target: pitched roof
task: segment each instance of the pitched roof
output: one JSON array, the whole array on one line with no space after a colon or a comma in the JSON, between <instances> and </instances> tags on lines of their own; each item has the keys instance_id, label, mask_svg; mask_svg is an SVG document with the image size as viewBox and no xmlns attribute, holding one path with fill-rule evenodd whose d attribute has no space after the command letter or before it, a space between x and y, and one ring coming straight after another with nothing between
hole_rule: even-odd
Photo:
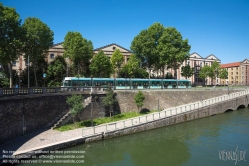
<instances>
[{"instance_id":1,"label":"pitched roof","mask_svg":"<svg viewBox=\"0 0 249 166\"><path fill-rule=\"evenodd\" d=\"M208 59L208 57L213 56L214 57L219 61L221 60L219 59L215 56L216 55L211 54L204 59Z\"/></svg>"},{"instance_id":2,"label":"pitched roof","mask_svg":"<svg viewBox=\"0 0 249 166\"><path fill-rule=\"evenodd\" d=\"M235 67L236 67L240 66L240 62L233 62L235 63L222 64L219 66L222 68Z\"/></svg>"},{"instance_id":3,"label":"pitched roof","mask_svg":"<svg viewBox=\"0 0 249 166\"><path fill-rule=\"evenodd\" d=\"M197 55L201 58L204 58L202 56L195 52L191 53L189 56L196 54Z\"/></svg>"},{"instance_id":4,"label":"pitched roof","mask_svg":"<svg viewBox=\"0 0 249 166\"><path fill-rule=\"evenodd\" d=\"M127 51L133 53L131 51L117 44L113 43L99 48L94 49L94 51L98 51L110 46L115 45Z\"/></svg>"},{"instance_id":5,"label":"pitched roof","mask_svg":"<svg viewBox=\"0 0 249 166\"><path fill-rule=\"evenodd\" d=\"M63 42L58 43L54 44L53 45L52 47L63 44Z\"/></svg>"}]
</instances>

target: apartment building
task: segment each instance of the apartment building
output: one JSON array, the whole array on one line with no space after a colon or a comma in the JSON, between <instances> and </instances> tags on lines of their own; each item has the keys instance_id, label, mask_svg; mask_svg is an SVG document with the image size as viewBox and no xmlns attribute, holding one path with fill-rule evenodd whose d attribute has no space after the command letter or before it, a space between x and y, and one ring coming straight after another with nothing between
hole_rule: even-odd
<instances>
[{"instance_id":1,"label":"apartment building","mask_svg":"<svg viewBox=\"0 0 249 166\"><path fill-rule=\"evenodd\" d=\"M221 61L215 55L211 54L206 57L202 57L202 56L195 52L191 54L190 53L189 59L182 63L178 70L177 71L177 78L180 79L185 79L185 77L181 76L181 67L187 65L187 64L191 66L190 67L194 68L194 75L187 79L191 81L193 85L198 86L204 86L205 84L205 80L201 78L200 78L199 74L202 67L205 65L211 66L214 61L217 61L219 64ZM218 84L220 83L219 79L215 80L214 79L212 83L212 80L209 78L208 77L206 81L207 85L213 85ZM171 69L168 71L173 74L175 72Z\"/></svg>"},{"instance_id":2,"label":"apartment building","mask_svg":"<svg viewBox=\"0 0 249 166\"><path fill-rule=\"evenodd\" d=\"M221 84L228 85L226 84L233 85L249 85L249 60L247 59L244 60L240 62L236 62L224 64L221 65L221 68L225 68L228 72L228 78L226 79L221 79Z\"/></svg>"}]
</instances>

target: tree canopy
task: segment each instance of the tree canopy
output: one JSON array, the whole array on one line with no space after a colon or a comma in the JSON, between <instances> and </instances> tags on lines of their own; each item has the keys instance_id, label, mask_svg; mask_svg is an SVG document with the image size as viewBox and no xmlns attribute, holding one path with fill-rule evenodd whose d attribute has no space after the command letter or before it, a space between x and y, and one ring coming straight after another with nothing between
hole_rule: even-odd
<instances>
[{"instance_id":1,"label":"tree canopy","mask_svg":"<svg viewBox=\"0 0 249 166\"><path fill-rule=\"evenodd\" d=\"M174 71L174 76L176 80L177 78L177 70L180 66L182 62L189 58L189 52L191 47L188 43L188 39L183 40L182 37L181 33L179 32L174 28L168 27L170 28L165 28L165 30L162 36L159 41L159 54L161 58L162 56L163 61L165 61L167 65L167 68L172 68Z\"/></svg>"},{"instance_id":2,"label":"tree canopy","mask_svg":"<svg viewBox=\"0 0 249 166\"><path fill-rule=\"evenodd\" d=\"M84 38L82 36L79 32L73 32L69 31L66 35L64 39L63 46L65 50L64 55L64 57L68 57L73 63L74 64L73 66L76 70L78 75L80 74L86 76L84 77L90 76L89 68L91 57L92 59L93 53L93 45L91 41ZM73 74L76 75L76 73Z\"/></svg>"},{"instance_id":3,"label":"tree canopy","mask_svg":"<svg viewBox=\"0 0 249 166\"><path fill-rule=\"evenodd\" d=\"M92 62L89 67L90 67L91 75L93 77L106 78L110 77L111 74L113 70L112 67L111 63L107 55L106 56L102 50L100 51L93 57Z\"/></svg>"},{"instance_id":4,"label":"tree canopy","mask_svg":"<svg viewBox=\"0 0 249 166\"><path fill-rule=\"evenodd\" d=\"M220 74L221 69L220 68L220 64L216 61L214 61L211 66L212 76L211 75L212 79L218 78Z\"/></svg>"},{"instance_id":5,"label":"tree canopy","mask_svg":"<svg viewBox=\"0 0 249 166\"><path fill-rule=\"evenodd\" d=\"M110 60L111 60L111 64L112 64L114 71L115 69L115 73L114 73L116 77L116 73L117 73L117 77L119 76L119 72L122 65L124 61L124 58L122 54L119 49L116 49L113 54Z\"/></svg>"},{"instance_id":6,"label":"tree canopy","mask_svg":"<svg viewBox=\"0 0 249 166\"><path fill-rule=\"evenodd\" d=\"M67 101L66 101L69 106L71 107L70 112L74 117L74 123L75 121L75 117L82 111L83 111L84 106L82 102L83 100L83 99L82 95L73 94L72 96L68 97L67 96Z\"/></svg>"},{"instance_id":7,"label":"tree canopy","mask_svg":"<svg viewBox=\"0 0 249 166\"><path fill-rule=\"evenodd\" d=\"M181 70L181 72L182 70L181 75L187 79L193 75L194 73L194 68L191 68L190 65L187 64L186 66L182 66Z\"/></svg>"},{"instance_id":8,"label":"tree canopy","mask_svg":"<svg viewBox=\"0 0 249 166\"><path fill-rule=\"evenodd\" d=\"M38 59L42 57L43 58L45 58L45 56L44 52L48 50L53 44L53 39L54 34L47 25L37 18L30 18L30 17L26 19L23 25L23 27L25 30L26 34L24 51L25 53L25 57L27 60L29 55L29 58L32 63L34 70L35 83L36 87L38 85L37 81L36 72L36 64Z\"/></svg>"},{"instance_id":9,"label":"tree canopy","mask_svg":"<svg viewBox=\"0 0 249 166\"><path fill-rule=\"evenodd\" d=\"M200 78L204 79L205 81L206 86L207 84L207 80L205 80L209 77L212 77L212 68L210 66L204 65L206 66L202 67L199 74Z\"/></svg>"},{"instance_id":10,"label":"tree canopy","mask_svg":"<svg viewBox=\"0 0 249 166\"><path fill-rule=\"evenodd\" d=\"M64 58L62 56L58 56L48 65L47 74L47 78L49 81L47 85L51 87L54 86L61 86L61 82L63 78L66 74L66 69L67 65Z\"/></svg>"},{"instance_id":11,"label":"tree canopy","mask_svg":"<svg viewBox=\"0 0 249 166\"><path fill-rule=\"evenodd\" d=\"M13 85L12 64L12 62L16 61L21 54L23 46L23 37L25 33L24 32L21 26L21 21L19 17L19 15L14 8L7 7L3 6L0 2L0 60L1 64L6 65L8 65L9 73L9 82L10 82L9 86L12 87Z\"/></svg>"},{"instance_id":12,"label":"tree canopy","mask_svg":"<svg viewBox=\"0 0 249 166\"><path fill-rule=\"evenodd\" d=\"M116 98L115 100L115 95L112 89L109 87L107 91L106 96L104 97L102 102L104 106L109 107L109 112L111 118L111 114L113 111L113 106L115 102L117 102Z\"/></svg>"},{"instance_id":13,"label":"tree canopy","mask_svg":"<svg viewBox=\"0 0 249 166\"><path fill-rule=\"evenodd\" d=\"M160 70L162 73L162 77L164 77L164 71L165 67L169 68L173 68L175 71L175 79L176 77L176 71L179 67L181 63L189 57L190 46L188 43L188 39L183 40L181 34L174 28L169 27L165 28L161 23L155 23L147 29L140 32L133 40L131 44L131 50L135 53L136 57L140 59L142 66L146 66L149 71L152 69L156 70Z\"/></svg>"},{"instance_id":14,"label":"tree canopy","mask_svg":"<svg viewBox=\"0 0 249 166\"><path fill-rule=\"evenodd\" d=\"M143 106L143 102L145 98L144 94L140 91L138 91L138 92L134 97L135 102L138 108L138 109Z\"/></svg>"}]
</instances>

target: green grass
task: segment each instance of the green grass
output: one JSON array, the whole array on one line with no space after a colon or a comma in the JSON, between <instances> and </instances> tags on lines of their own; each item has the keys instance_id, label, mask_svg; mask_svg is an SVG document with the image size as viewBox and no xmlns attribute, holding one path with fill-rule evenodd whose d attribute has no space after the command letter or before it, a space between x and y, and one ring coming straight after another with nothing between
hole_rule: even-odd
<instances>
[{"instance_id":1,"label":"green grass","mask_svg":"<svg viewBox=\"0 0 249 166\"><path fill-rule=\"evenodd\" d=\"M131 118L155 112L157 112L157 110L152 110L154 111L146 111L142 113L134 112L127 112L122 114L118 114L111 117L105 117L101 118L93 119L93 124L94 126L106 123L108 123L123 120L130 118ZM56 128L56 130L63 131L73 130L73 129L85 127L90 127L91 125L91 120L84 120L86 121L77 122L74 124L70 124L62 126L58 128Z\"/></svg>"}]
</instances>

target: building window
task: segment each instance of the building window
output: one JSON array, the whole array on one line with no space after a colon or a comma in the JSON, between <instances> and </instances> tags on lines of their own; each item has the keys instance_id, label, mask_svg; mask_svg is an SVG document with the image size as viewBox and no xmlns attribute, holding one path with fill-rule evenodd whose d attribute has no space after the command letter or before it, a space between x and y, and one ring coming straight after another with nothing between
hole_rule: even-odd
<instances>
[{"instance_id":1,"label":"building window","mask_svg":"<svg viewBox=\"0 0 249 166\"><path fill-rule=\"evenodd\" d=\"M233 72L230 73L233 74Z\"/></svg>"},{"instance_id":2,"label":"building window","mask_svg":"<svg viewBox=\"0 0 249 166\"><path fill-rule=\"evenodd\" d=\"M242 70L244 70L244 67L242 67Z\"/></svg>"},{"instance_id":3,"label":"building window","mask_svg":"<svg viewBox=\"0 0 249 166\"><path fill-rule=\"evenodd\" d=\"M127 58L127 63L129 60L129 58Z\"/></svg>"},{"instance_id":4,"label":"building window","mask_svg":"<svg viewBox=\"0 0 249 166\"><path fill-rule=\"evenodd\" d=\"M12 61L12 66L16 66L16 61L14 61L13 63Z\"/></svg>"},{"instance_id":5,"label":"building window","mask_svg":"<svg viewBox=\"0 0 249 166\"><path fill-rule=\"evenodd\" d=\"M233 68L230 69L233 70Z\"/></svg>"},{"instance_id":6,"label":"building window","mask_svg":"<svg viewBox=\"0 0 249 166\"><path fill-rule=\"evenodd\" d=\"M50 59L54 59L54 54L50 54Z\"/></svg>"},{"instance_id":7,"label":"building window","mask_svg":"<svg viewBox=\"0 0 249 166\"><path fill-rule=\"evenodd\" d=\"M238 70L238 67L236 67L236 70Z\"/></svg>"},{"instance_id":8,"label":"building window","mask_svg":"<svg viewBox=\"0 0 249 166\"><path fill-rule=\"evenodd\" d=\"M238 74L238 72L235 73Z\"/></svg>"},{"instance_id":9,"label":"building window","mask_svg":"<svg viewBox=\"0 0 249 166\"><path fill-rule=\"evenodd\" d=\"M190 62L188 60L188 65L190 65Z\"/></svg>"},{"instance_id":10,"label":"building window","mask_svg":"<svg viewBox=\"0 0 249 166\"><path fill-rule=\"evenodd\" d=\"M206 63L206 67L208 64L209 63Z\"/></svg>"}]
</instances>

